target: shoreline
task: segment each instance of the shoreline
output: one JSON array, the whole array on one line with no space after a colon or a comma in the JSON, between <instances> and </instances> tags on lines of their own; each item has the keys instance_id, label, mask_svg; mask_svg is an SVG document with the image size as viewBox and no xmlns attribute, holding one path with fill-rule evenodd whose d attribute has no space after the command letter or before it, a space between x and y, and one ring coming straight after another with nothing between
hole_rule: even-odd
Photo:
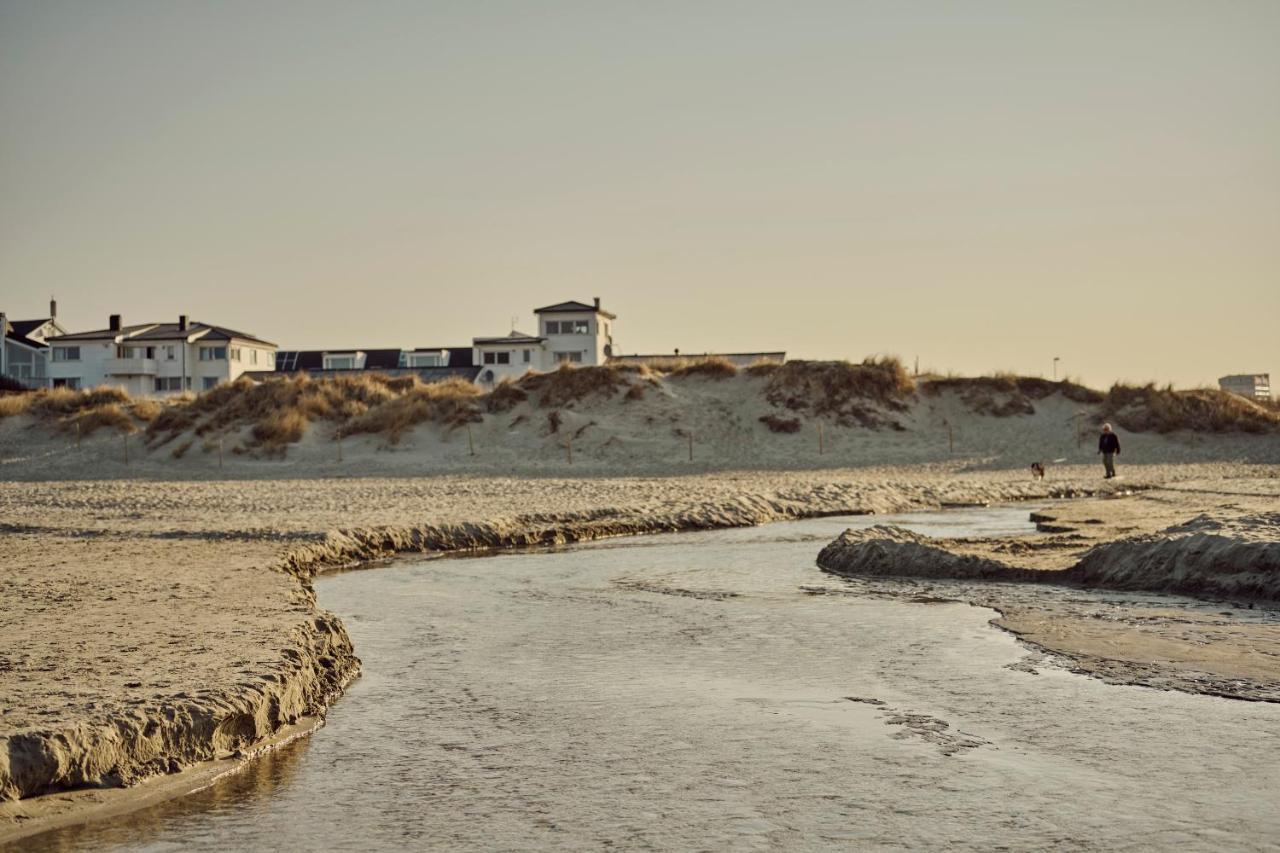
<instances>
[{"instance_id":1,"label":"shoreline","mask_svg":"<svg viewBox=\"0 0 1280 853\"><path fill-rule=\"evenodd\" d=\"M659 483L655 491L666 499L650 503L585 506L561 512L492 517L482 522L458 520L413 524L368 524L316 534L302 530L259 532L248 538L257 545L267 544L276 557L264 562L262 547L252 548L254 571L286 576L292 589L292 618L328 622L325 631L350 647L340 620L316 607L311 581L318 573L415 553L467 554L483 549L501 550L562 545L610 537L749 526L779 521L823 516L939 509L950 503L988 504L1107 495L1161 488L1162 476L1145 483L1137 478L1120 483L1080 480L1038 483L999 474L954 474L938 484L909 470L898 471L903 481L885 486L854 477L854 482L795 482L807 478L794 474L785 477L727 474L717 478L680 478L714 481L716 496L691 502L683 483ZM107 545L113 537L217 550L245 541L224 523L221 530L186 531L187 539L170 529L115 530L87 529L77 539L82 543ZM349 660L321 668L336 671L338 687L312 696L320 716L359 670L353 653ZM54 829L55 825L20 822L10 816L9 825L0 830L0 844ZM7 522L0 538L40 539L57 526L44 517L40 530ZM282 729L267 719L268 738L251 738L258 728L241 730L242 751L259 749ZM140 785L105 790L152 794L158 777L143 771ZM175 797L191 791L176 780L187 776L187 768L175 773L143 763L138 766L160 769L159 780L175 779ZM627 495L629 482L609 483L616 499ZM297 662L314 664L325 655L313 649ZM34 805L44 798L36 795L5 803ZM1031 647L1040 644L993 620ZM775 489L752 488L751 481L763 479ZM143 743L137 758L155 758ZM493 503L509 507L512 501L499 499ZM97 814L74 807L76 814ZM68 823L95 818L66 818ZM224 759L242 767L245 761ZM65 790L44 796L66 796ZM107 725L119 722L108 715ZM13 777L13 767L2 768Z\"/></svg>"}]
</instances>

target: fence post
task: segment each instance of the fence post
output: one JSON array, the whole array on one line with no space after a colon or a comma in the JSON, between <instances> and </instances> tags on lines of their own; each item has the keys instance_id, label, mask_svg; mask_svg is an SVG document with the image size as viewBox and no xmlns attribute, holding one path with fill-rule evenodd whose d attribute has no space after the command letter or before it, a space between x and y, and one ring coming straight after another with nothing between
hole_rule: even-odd
<instances>
[{"instance_id":1,"label":"fence post","mask_svg":"<svg viewBox=\"0 0 1280 853\"><path fill-rule=\"evenodd\" d=\"M127 467L129 463L128 450L128 433L124 433L122 437L123 441L124 455L124 463Z\"/></svg>"},{"instance_id":2,"label":"fence post","mask_svg":"<svg viewBox=\"0 0 1280 853\"><path fill-rule=\"evenodd\" d=\"M688 436L688 460L693 462L693 433L689 431Z\"/></svg>"},{"instance_id":3,"label":"fence post","mask_svg":"<svg viewBox=\"0 0 1280 853\"><path fill-rule=\"evenodd\" d=\"M76 422L76 445L78 451L81 447L81 434L82 430L80 421L78 419Z\"/></svg>"},{"instance_id":4,"label":"fence post","mask_svg":"<svg viewBox=\"0 0 1280 853\"><path fill-rule=\"evenodd\" d=\"M818 435L819 454L823 455L825 450L824 439L823 425L820 421L817 425Z\"/></svg>"},{"instance_id":5,"label":"fence post","mask_svg":"<svg viewBox=\"0 0 1280 853\"><path fill-rule=\"evenodd\" d=\"M466 427L467 431L469 448L469 455L476 456L475 451L471 426L468 423Z\"/></svg>"},{"instance_id":6,"label":"fence post","mask_svg":"<svg viewBox=\"0 0 1280 853\"><path fill-rule=\"evenodd\" d=\"M944 425L946 425L948 434L949 450L950 453L954 453L954 442L953 429L952 425L948 419L944 419Z\"/></svg>"},{"instance_id":7,"label":"fence post","mask_svg":"<svg viewBox=\"0 0 1280 853\"><path fill-rule=\"evenodd\" d=\"M219 469L222 470L223 466L223 445L224 439L220 436L218 441L219 461Z\"/></svg>"},{"instance_id":8,"label":"fence post","mask_svg":"<svg viewBox=\"0 0 1280 853\"><path fill-rule=\"evenodd\" d=\"M567 463L571 465L572 463L572 437L566 437L566 441L565 445L567 454Z\"/></svg>"},{"instance_id":9,"label":"fence post","mask_svg":"<svg viewBox=\"0 0 1280 853\"><path fill-rule=\"evenodd\" d=\"M340 430L337 435L337 455L339 463L343 461L343 448L342 444L343 436Z\"/></svg>"}]
</instances>

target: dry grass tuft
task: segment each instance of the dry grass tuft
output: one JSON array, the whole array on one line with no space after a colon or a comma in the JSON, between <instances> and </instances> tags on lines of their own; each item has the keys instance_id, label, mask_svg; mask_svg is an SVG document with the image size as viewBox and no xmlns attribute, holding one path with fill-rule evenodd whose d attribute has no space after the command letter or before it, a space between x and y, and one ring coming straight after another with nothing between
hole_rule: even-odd
<instances>
[{"instance_id":1,"label":"dry grass tuft","mask_svg":"<svg viewBox=\"0 0 1280 853\"><path fill-rule=\"evenodd\" d=\"M610 364L580 367L564 364L551 373L528 373L516 383L520 389L538 395L538 406L545 408L559 408L593 395L612 397L620 388L630 385L629 375L640 373L630 365Z\"/></svg>"},{"instance_id":2,"label":"dry grass tuft","mask_svg":"<svg viewBox=\"0 0 1280 853\"><path fill-rule=\"evenodd\" d=\"M485 393L473 384L464 380L454 378L427 384L417 383L401 395L390 398L347 421L338 431L338 435L377 434L386 436L391 444L397 443L407 431L420 424L430 422L453 428L484 420L479 404Z\"/></svg>"},{"instance_id":3,"label":"dry grass tuft","mask_svg":"<svg viewBox=\"0 0 1280 853\"><path fill-rule=\"evenodd\" d=\"M18 416L26 413L31 403L33 394L26 392L20 393L7 393L0 396L0 418Z\"/></svg>"},{"instance_id":4,"label":"dry grass tuft","mask_svg":"<svg viewBox=\"0 0 1280 853\"><path fill-rule=\"evenodd\" d=\"M1101 412L1103 417L1132 432L1154 431L1162 433L1180 430L1217 433L1233 432L1264 433L1280 431L1280 412L1240 396L1217 389L1174 390L1171 386L1159 387L1151 383L1144 386L1114 385L1102 401Z\"/></svg>"},{"instance_id":5,"label":"dry grass tuft","mask_svg":"<svg viewBox=\"0 0 1280 853\"><path fill-rule=\"evenodd\" d=\"M891 357L866 359L861 365L843 361L789 361L761 374L767 377L764 391L766 399L773 405L818 416L825 415L833 417L839 425L876 428L897 423L878 410L903 411L907 410L907 398L914 392L914 383L899 360Z\"/></svg>"},{"instance_id":6,"label":"dry grass tuft","mask_svg":"<svg viewBox=\"0 0 1280 853\"><path fill-rule=\"evenodd\" d=\"M1033 401L1042 400L1056 394L1078 403L1096 404L1102 401L1104 394L1070 380L1054 381L1036 377L1023 377L1008 373L997 373L989 376L971 377L936 377L921 381L919 385L921 392L929 396L935 396L945 391L957 392L969 408L977 414L998 417L1035 414Z\"/></svg>"},{"instance_id":7,"label":"dry grass tuft","mask_svg":"<svg viewBox=\"0 0 1280 853\"><path fill-rule=\"evenodd\" d=\"M801 421L797 418L786 418L771 414L759 417L759 421L766 424L771 432L789 434L798 432L801 428Z\"/></svg>"},{"instance_id":8,"label":"dry grass tuft","mask_svg":"<svg viewBox=\"0 0 1280 853\"><path fill-rule=\"evenodd\" d=\"M485 399L485 410L490 413L500 413L508 411L528 399L528 393L509 379L504 379L495 386L488 394Z\"/></svg>"},{"instance_id":9,"label":"dry grass tuft","mask_svg":"<svg viewBox=\"0 0 1280 853\"><path fill-rule=\"evenodd\" d=\"M738 367L726 358L715 356L705 357L676 357L648 363L644 365L650 372L674 378L699 377L720 380L731 378L737 375Z\"/></svg>"},{"instance_id":10,"label":"dry grass tuft","mask_svg":"<svg viewBox=\"0 0 1280 853\"><path fill-rule=\"evenodd\" d=\"M154 411L152 401L140 401L136 403L122 390L111 386L86 390L75 390L67 388L43 389L0 397L0 418L27 414L41 421L55 424L61 431L69 431L79 427L82 435L91 434L100 428L109 427L124 432L134 432L137 428L133 417L143 419Z\"/></svg>"},{"instance_id":11,"label":"dry grass tuft","mask_svg":"<svg viewBox=\"0 0 1280 853\"><path fill-rule=\"evenodd\" d=\"M131 433L136 431L137 427L128 411L121 404L108 402L89 408L84 408L65 418L62 422L65 430L78 426L82 436L90 436L100 428L110 428L122 433Z\"/></svg>"}]
</instances>

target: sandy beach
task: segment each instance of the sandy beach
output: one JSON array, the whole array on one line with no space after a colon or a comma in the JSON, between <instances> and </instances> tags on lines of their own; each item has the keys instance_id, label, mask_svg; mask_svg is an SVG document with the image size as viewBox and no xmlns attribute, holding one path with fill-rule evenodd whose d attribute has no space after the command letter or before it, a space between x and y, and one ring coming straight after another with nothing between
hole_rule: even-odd
<instances>
[{"instance_id":1,"label":"sandy beach","mask_svg":"<svg viewBox=\"0 0 1280 853\"><path fill-rule=\"evenodd\" d=\"M4 599L12 603L0 628L3 736L8 745L0 772L5 797L3 838L12 839L118 797L115 788L213 761L235 759L301 720L318 718L360 666L340 620L317 609L309 581L320 570L407 553L550 545L609 536L748 525L815 515L894 512L977 503L1033 502L1054 505L1033 542L942 543L958 552L993 555L1018 547L1017 564L1035 570L1063 569L1096 544L1158 531L1204 514L1226 518L1263 512L1280 500L1280 470L1276 466L1220 464L1130 466L1121 480L1104 482L1093 467L1058 467L1042 482L1020 471L965 471L961 465L578 479L452 476L391 478L204 481L108 480L10 482L0 495ZM1256 699L1280 699L1280 625L1219 615L1226 607L1195 615L1135 608L1124 620L1102 623L1080 606L1046 607L1042 601L1019 601L1018 587L988 587L959 594L1003 612L998 624L1085 672L1118 681ZM918 587L884 594L929 595Z\"/></svg>"}]
</instances>

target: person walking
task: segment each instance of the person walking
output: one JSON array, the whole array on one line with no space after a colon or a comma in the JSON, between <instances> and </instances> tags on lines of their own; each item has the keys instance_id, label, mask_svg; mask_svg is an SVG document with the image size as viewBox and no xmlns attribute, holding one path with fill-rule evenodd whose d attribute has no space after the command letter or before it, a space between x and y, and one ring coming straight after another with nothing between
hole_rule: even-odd
<instances>
[{"instance_id":1,"label":"person walking","mask_svg":"<svg viewBox=\"0 0 1280 853\"><path fill-rule=\"evenodd\" d=\"M1102 454L1105 473L1105 478L1112 478L1116 476L1114 464L1114 457L1120 454L1120 444L1117 436L1109 423L1104 423L1099 441L1099 453Z\"/></svg>"}]
</instances>

